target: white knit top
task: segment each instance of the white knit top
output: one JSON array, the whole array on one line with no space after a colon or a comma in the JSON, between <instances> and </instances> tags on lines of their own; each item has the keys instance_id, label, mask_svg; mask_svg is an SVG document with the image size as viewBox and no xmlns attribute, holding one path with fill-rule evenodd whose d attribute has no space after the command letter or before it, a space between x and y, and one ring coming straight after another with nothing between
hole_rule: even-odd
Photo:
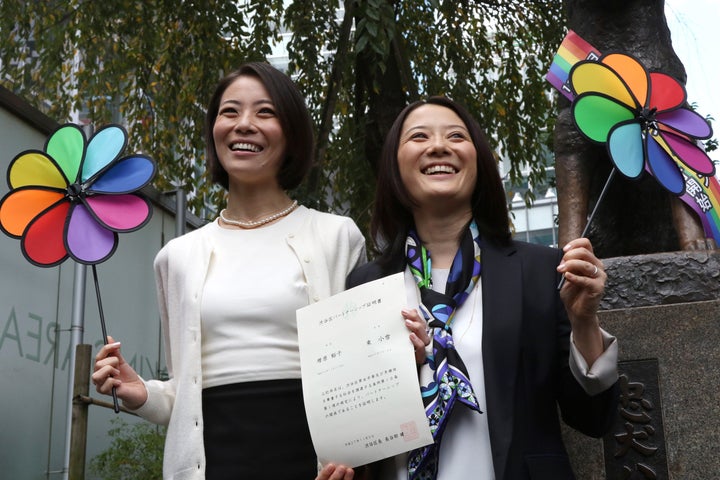
<instances>
[{"instance_id":1,"label":"white knit top","mask_svg":"<svg viewBox=\"0 0 720 480\"><path fill-rule=\"evenodd\" d=\"M202 295L201 312L203 388L242 382L277 379L300 378L300 366L295 311L309 304L307 284L298 259L286 241L286 237L303 223L308 210L302 209L294 212L274 224L251 230L221 228L216 222L210 231L216 250L210 264Z\"/></svg>"}]
</instances>

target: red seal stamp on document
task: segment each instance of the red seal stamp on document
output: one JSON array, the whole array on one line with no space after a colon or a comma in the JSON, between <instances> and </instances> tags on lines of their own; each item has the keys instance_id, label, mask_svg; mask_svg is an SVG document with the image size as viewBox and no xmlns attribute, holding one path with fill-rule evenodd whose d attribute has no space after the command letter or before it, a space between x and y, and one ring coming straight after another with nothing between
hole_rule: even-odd
<instances>
[{"instance_id":1,"label":"red seal stamp on document","mask_svg":"<svg viewBox=\"0 0 720 480\"><path fill-rule=\"evenodd\" d=\"M415 421L403 423L400 426L403 437L406 442L415 440L420 437L418 431Z\"/></svg>"}]
</instances>

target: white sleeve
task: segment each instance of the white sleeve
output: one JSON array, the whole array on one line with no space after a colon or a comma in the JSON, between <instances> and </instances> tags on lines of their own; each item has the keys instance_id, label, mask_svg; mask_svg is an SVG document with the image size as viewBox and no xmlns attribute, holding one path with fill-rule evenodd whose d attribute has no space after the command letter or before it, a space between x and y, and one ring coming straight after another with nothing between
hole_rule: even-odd
<instances>
[{"instance_id":1,"label":"white sleeve","mask_svg":"<svg viewBox=\"0 0 720 480\"><path fill-rule=\"evenodd\" d=\"M594 396L610 388L618 379L617 363L618 357L618 343L616 338L601 329L603 338L604 350L602 354L598 357L590 368L584 358L577 349L574 343L572 332L570 338L570 345L569 366L575 378L588 395Z\"/></svg>"}]
</instances>

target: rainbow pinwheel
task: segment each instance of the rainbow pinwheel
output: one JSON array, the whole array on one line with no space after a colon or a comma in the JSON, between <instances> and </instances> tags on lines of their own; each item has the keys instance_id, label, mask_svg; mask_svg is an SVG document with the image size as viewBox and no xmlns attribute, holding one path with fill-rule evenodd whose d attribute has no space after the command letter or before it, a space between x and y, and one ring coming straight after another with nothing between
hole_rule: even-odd
<instances>
[{"instance_id":1,"label":"rainbow pinwheel","mask_svg":"<svg viewBox=\"0 0 720 480\"><path fill-rule=\"evenodd\" d=\"M143 155L120 156L127 143L127 134L121 126L109 125L100 129L87 141L84 133L77 125L67 124L57 129L47 140L44 151L30 150L22 152L13 159L8 169L7 180L11 190L0 202L0 227L9 237L20 238L23 255L36 266L49 267L60 264L69 257L81 263L94 265L108 259L117 248L119 232L129 232L139 229L148 222L152 212L150 203L141 195L135 192L148 184L155 175L156 167L153 160Z\"/></svg>"},{"instance_id":2,"label":"rainbow pinwheel","mask_svg":"<svg viewBox=\"0 0 720 480\"><path fill-rule=\"evenodd\" d=\"M97 274L96 265L108 259L116 251L119 232L130 232L139 229L149 221L152 211L150 203L136 191L149 184L156 172L156 165L151 158L141 155L120 156L127 144L127 133L121 126L109 125L100 129L87 141L83 130L74 124L66 124L57 129L47 140L44 151L28 150L17 155L8 166L7 181L11 191L0 200L0 229L9 236L21 239L21 250L28 261L37 266L50 267L60 264L68 258L92 266L104 343L108 342ZM115 413L121 411L114 386L112 390Z\"/></svg>"},{"instance_id":3,"label":"rainbow pinwheel","mask_svg":"<svg viewBox=\"0 0 720 480\"><path fill-rule=\"evenodd\" d=\"M687 97L684 86L672 77L661 72L650 72L635 58L627 54L611 53L594 60L580 61L573 66L569 76L570 86L575 95L572 106L573 118L580 132L592 141L606 145L611 159L618 171L629 178L636 179L647 169L665 189L677 195L684 194L686 184L683 171L689 169L700 178L715 176L715 167L713 162L698 145L699 141L712 137L711 127L700 115L684 107Z\"/></svg>"},{"instance_id":4,"label":"rainbow pinwheel","mask_svg":"<svg viewBox=\"0 0 720 480\"><path fill-rule=\"evenodd\" d=\"M620 171L629 178L638 178L644 170L653 175L663 187L672 192L698 215L706 235L720 244L720 181L714 176L715 170L713 163L700 147L700 140L712 137L710 125L698 115L684 107L686 96L684 87L668 75L654 72L650 73L633 57L616 53L604 55L573 31L569 30L554 57L546 78L559 92L572 101L573 115L577 127L591 141L606 145L614 165L581 236L585 236L597 210L616 172Z\"/></svg>"}]
</instances>

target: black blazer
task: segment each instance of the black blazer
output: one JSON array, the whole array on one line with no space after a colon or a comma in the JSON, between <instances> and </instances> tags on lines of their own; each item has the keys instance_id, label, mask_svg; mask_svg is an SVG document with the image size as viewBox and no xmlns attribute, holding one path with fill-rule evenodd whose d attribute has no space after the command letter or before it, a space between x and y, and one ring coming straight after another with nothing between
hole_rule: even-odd
<instances>
[{"instance_id":1,"label":"black blazer","mask_svg":"<svg viewBox=\"0 0 720 480\"><path fill-rule=\"evenodd\" d=\"M482 343L489 432L496 480L562 480L575 478L562 440L558 414L558 405L565 423L589 436L600 437L610 429L617 411L617 384L599 395L589 396L574 378L568 365L570 326L566 311L556 288L560 278L556 270L563 253L558 250L522 242L513 242L505 247L483 245L481 254L482 270L483 339ZM348 288L401 271L405 268L404 258L397 258L390 267L382 268L374 261L352 271L347 280Z\"/></svg>"}]
</instances>

